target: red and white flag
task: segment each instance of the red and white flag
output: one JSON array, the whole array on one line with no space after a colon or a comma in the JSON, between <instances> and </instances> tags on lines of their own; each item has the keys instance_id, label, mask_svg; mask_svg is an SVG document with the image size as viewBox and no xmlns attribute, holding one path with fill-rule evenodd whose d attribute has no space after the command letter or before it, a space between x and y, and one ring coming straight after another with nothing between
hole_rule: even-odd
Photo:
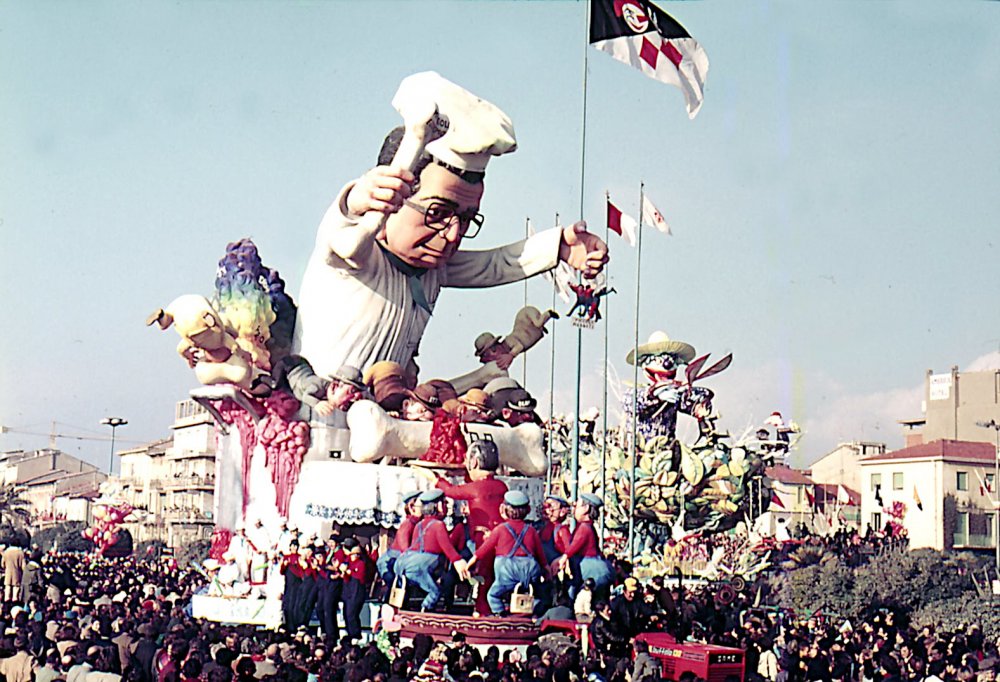
<instances>
[{"instance_id":1,"label":"red and white flag","mask_svg":"<svg viewBox=\"0 0 1000 682\"><path fill-rule=\"evenodd\" d=\"M678 22L647 0L591 0L590 43L596 48L609 54L616 59L637 68L651 78L679 88L683 92L689 117L693 119L701 108L709 63L706 53Z\"/></svg>"},{"instance_id":2,"label":"red and white flag","mask_svg":"<svg viewBox=\"0 0 1000 682\"><path fill-rule=\"evenodd\" d=\"M607 224L609 229L621 236L633 247L636 243L636 230L638 225L636 221L616 207L608 197L607 202Z\"/></svg>"},{"instance_id":3,"label":"red and white flag","mask_svg":"<svg viewBox=\"0 0 1000 682\"><path fill-rule=\"evenodd\" d=\"M837 501L838 505L849 505L851 501L850 495L848 491L842 484L838 484L837 493Z\"/></svg>"},{"instance_id":4,"label":"red and white flag","mask_svg":"<svg viewBox=\"0 0 1000 682\"><path fill-rule=\"evenodd\" d=\"M671 229L659 211L644 194L642 204L642 219L645 224L649 224L655 227L660 232L668 235L672 235Z\"/></svg>"}]
</instances>

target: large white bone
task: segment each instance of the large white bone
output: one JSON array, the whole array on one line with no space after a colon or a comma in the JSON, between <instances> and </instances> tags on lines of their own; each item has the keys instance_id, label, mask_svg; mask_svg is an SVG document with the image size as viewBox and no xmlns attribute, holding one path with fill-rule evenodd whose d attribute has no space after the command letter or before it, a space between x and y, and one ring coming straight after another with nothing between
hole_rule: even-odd
<instances>
[{"instance_id":1,"label":"large white bone","mask_svg":"<svg viewBox=\"0 0 1000 682\"><path fill-rule=\"evenodd\" d=\"M347 419L350 430L350 454L353 461L369 463L378 461L386 457L414 459L424 454L429 446L431 423L407 421L391 417L375 403L370 401L359 401L348 410ZM523 424L516 427L470 423L462 425L468 441L479 439L492 440L498 447L501 465L527 476L542 476L547 470L547 459L544 451L542 430L536 424Z\"/></svg>"},{"instance_id":2,"label":"large white bone","mask_svg":"<svg viewBox=\"0 0 1000 682\"><path fill-rule=\"evenodd\" d=\"M495 361L491 361L468 373L454 378L449 381L460 396L473 388L482 388L488 383L494 379L508 376L508 372L499 368Z\"/></svg>"}]
</instances>

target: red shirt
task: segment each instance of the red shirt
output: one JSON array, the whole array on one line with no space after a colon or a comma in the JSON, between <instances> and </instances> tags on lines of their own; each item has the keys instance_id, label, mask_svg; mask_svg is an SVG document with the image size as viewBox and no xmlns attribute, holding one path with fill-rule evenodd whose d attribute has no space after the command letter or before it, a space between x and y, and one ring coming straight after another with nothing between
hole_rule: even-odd
<instances>
[{"instance_id":1,"label":"red shirt","mask_svg":"<svg viewBox=\"0 0 1000 682\"><path fill-rule=\"evenodd\" d=\"M521 547L515 552L514 556L532 556L543 566L547 563L542 546L536 530L522 520L508 520L495 528L488 534L484 543L477 548L476 554L477 560L492 556L494 552L496 557L507 556L515 546L515 535L519 535L523 529L527 528ZM513 535L510 530L514 531Z\"/></svg>"},{"instance_id":2,"label":"red shirt","mask_svg":"<svg viewBox=\"0 0 1000 682\"><path fill-rule=\"evenodd\" d=\"M348 556L339 546L332 556L327 556L320 570L334 580L338 579L342 577L341 565L346 564L348 560Z\"/></svg>"},{"instance_id":3,"label":"red shirt","mask_svg":"<svg viewBox=\"0 0 1000 682\"><path fill-rule=\"evenodd\" d=\"M543 541L549 541L554 539L554 544L557 551L564 554L571 543L571 532L566 524L554 524L547 520L540 531L540 539Z\"/></svg>"},{"instance_id":4,"label":"red shirt","mask_svg":"<svg viewBox=\"0 0 1000 682\"><path fill-rule=\"evenodd\" d=\"M413 530L419 520L419 517L408 515L401 523L391 544L389 549L396 550L403 553L409 546Z\"/></svg>"},{"instance_id":5,"label":"red shirt","mask_svg":"<svg viewBox=\"0 0 1000 682\"><path fill-rule=\"evenodd\" d=\"M596 557L600 555L598 549L596 532L591 521L585 521L578 524L572 536L572 540L569 546L565 549L564 554L568 557L574 557L578 555L581 557Z\"/></svg>"},{"instance_id":6,"label":"red shirt","mask_svg":"<svg viewBox=\"0 0 1000 682\"><path fill-rule=\"evenodd\" d=\"M467 523L463 521L455 524L449 536L453 546L460 552L466 545L467 540L466 536L467 530L471 539L471 530L469 530Z\"/></svg>"},{"instance_id":7,"label":"red shirt","mask_svg":"<svg viewBox=\"0 0 1000 682\"><path fill-rule=\"evenodd\" d=\"M292 574L300 578L309 577L315 577L317 573L317 569L313 560L309 560L305 565L302 564L301 555L296 554L288 556L289 562L287 568Z\"/></svg>"},{"instance_id":8,"label":"red shirt","mask_svg":"<svg viewBox=\"0 0 1000 682\"><path fill-rule=\"evenodd\" d=\"M369 565L364 556L353 556L348 558L348 571L347 578L359 581L363 584L367 584L369 576Z\"/></svg>"},{"instance_id":9,"label":"red shirt","mask_svg":"<svg viewBox=\"0 0 1000 682\"><path fill-rule=\"evenodd\" d=\"M460 560L460 556L452 544L443 521L430 517L424 517L415 527L408 550L428 552L434 554L444 554L453 563ZM421 549L419 539L423 528L423 548Z\"/></svg>"},{"instance_id":10,"label":"red shirt","mask_svg":"<svg viewBox=\"0 0 1000 682\"><path fill-rule=\"evenodd\" d=\"M499 509L508 488L504 482L491 475L486 479L455 485L440 477L437 483L437 488L443 490L447 496L453 499L467 501L469 510L467 521L472 531L472 535L477 545L481 543L486 532L494 528L502 522Z\"/></svg>"}]
</instances>

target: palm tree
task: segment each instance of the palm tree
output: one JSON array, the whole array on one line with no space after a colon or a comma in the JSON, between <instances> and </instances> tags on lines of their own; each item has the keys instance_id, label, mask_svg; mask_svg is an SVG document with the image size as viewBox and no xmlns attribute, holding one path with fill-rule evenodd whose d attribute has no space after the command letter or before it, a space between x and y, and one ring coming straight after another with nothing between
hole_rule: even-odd
<instances>
[{"instance_id":1,"label":"palm tree","mask_svg":"<svg viewBox=\"0 0 1000 682\"><path fill-rule=\"evenodd\" d=\"M23 497L23 488L13 485L1 485L0 490L0 526L9 526L19 529L27 526L32 514L31 503Z\"/></svg>"}]
</instances>

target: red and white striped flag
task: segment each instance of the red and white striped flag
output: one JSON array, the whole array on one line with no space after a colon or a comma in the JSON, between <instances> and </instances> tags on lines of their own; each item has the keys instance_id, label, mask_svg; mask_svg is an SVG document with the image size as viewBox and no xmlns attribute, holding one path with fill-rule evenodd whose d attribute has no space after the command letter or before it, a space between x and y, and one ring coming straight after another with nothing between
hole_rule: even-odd
<instances>
[{"instance_id":1,"label":"red and white striped flag","mask_svg":"<svg viewBox=\"0 0 1000 682\"><path fill-rule=\"evenodd\" d=\"M642 204L642 218L644 223L652 225L660 232L668 235L672 235L672 230L659 211L644 194Z\"/></svg>"},{"instance_id":2,"label":"red and white striped flag","mask_svg":"<svg viewBox=\"0 0 1000 682\"><path fill-rule=\"evenodd\" d=\"M616 207L608 197L607 202L607 224L609 229L621 236L633 247L636 243L636 230L638 225L636 221Z\"/></svg>"},{"instance_id":3,"label":"red and white striped flag","mask_svg":"<svg viewBox=\"0 0 1000 682\"><path fill-rule=\"evenodd\" d=\"M591 0L590 43L596 48L609 54L616 59L637 68L651 78L679 88L683 92L689 117L693 120L702 105L705 80L709 66L707 54L678 22L647 0Z\"/></svg>"}]
</instances>

